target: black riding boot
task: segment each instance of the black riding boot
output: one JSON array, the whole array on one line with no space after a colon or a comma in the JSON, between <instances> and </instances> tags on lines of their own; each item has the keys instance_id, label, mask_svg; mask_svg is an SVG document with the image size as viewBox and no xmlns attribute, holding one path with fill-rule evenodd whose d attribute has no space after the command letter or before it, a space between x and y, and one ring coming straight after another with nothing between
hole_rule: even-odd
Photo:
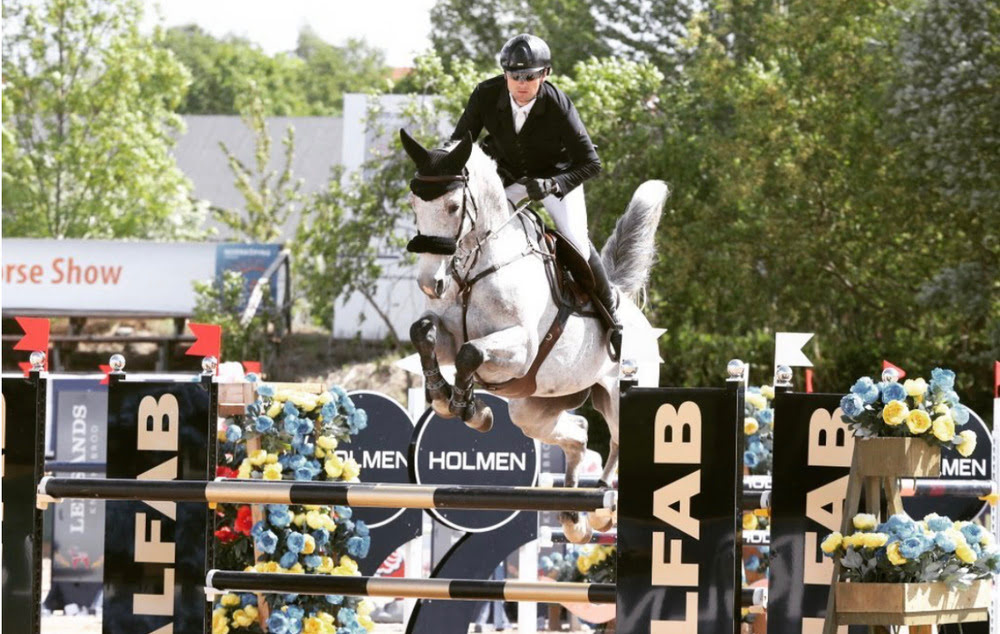
<instances>
[{"instance_id":1,"label":"black riding boot","mask_svg":"<svg viewBox=\"0 0 1000 634\"><path fill-rule=\"evenodd\" d=\"M608 278L600 254L591 243L590 250L590 256L588 262L594 277L595 283L593 294L608 312L604 322L610 333L610 342L612 350L612 358L615 362L620 359L622 340L622 327L617 315L617 303L616 296Z\"/></svg>"}]
</instances>

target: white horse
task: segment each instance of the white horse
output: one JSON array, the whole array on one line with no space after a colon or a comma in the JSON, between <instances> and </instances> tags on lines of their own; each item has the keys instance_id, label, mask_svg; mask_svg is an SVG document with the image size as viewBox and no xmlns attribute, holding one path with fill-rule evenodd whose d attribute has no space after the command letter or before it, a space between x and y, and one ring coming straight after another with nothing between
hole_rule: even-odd
<instances>
[{"instance_id":1,"label":"white horse","mask_svg":"<svg viewBox=\"0 0 1000 634\"><path fill-rule=\"evenodd\" d=\"M475 430L488 431L492 425L491 410L471 394L474 382L509 398L510 419L529 437L562 447L566 457L565 487L577 486L576 472L587 445L587 419L568 413L592 397L594 407L603 415L610 429L611 447L600 482L609 483L617 466L619 441L619 366L609 355L604 325L593 313L563 315L562 335L552 332L561 308L550 288L550 259L540 247L537 229L523 213L510 207L495 163L468 138L444 149L427 150L401 129L403 147L417 166L417 175L410 183L418 233L408 248L419 253L418 284L427 297L427 310L411 328L411 338L418 351L426 379L428 401L440 416L458 416ZM663 181L647 181L638 188L601 254L610 279L620 293L619 316L624 328L624 358L645 346L656 346L655 336L635 302L645 285L654 255L654 236L669 189ZM593 528L606 531L611 522L593 517L590 523L578 513L562 513L560 517L567 539L579 543L589 540ZM440 374L439 363L456 365L455 386L450 386Z\"/></svg>"}]
</instances>

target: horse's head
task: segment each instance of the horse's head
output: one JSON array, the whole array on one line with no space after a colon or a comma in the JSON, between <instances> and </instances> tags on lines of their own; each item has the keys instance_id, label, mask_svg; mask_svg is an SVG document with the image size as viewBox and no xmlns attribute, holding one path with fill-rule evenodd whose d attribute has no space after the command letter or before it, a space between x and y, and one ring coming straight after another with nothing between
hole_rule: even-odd
<instances>
[{"instance_id":1,"label":"horse's head","mask_svg":"<svg viewBox=\"0 0 1000 634\"><path fill-rule=\"evenodd\" d=\"M404 149L416 165L417 173L410 182L412 207L415 211L418 235L411 240L407 249L421 255L418 265L418 282L423 292L431 298L441 298L446 293L451 281L449 266L464 236L474 228L477 215L475 208L476 202L468 188L469 175L466 164L474 147L470 136L446 149L427 150L401 128L400 135Z\"/></svg>"}]
</instances>

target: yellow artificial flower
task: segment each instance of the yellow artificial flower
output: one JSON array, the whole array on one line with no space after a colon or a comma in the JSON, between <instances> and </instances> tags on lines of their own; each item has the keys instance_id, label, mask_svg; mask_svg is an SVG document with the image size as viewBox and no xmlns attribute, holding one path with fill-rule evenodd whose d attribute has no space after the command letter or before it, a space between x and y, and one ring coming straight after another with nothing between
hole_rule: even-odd
<instances>
[{"instance_id":1,"label":"yellow artificial flower","mask_svg":"<svg viewBox=\"0 0 1000 634\"><path fill-rule=\"evenodd\" d=\"M957 546L964 545L968 545L967 541L963 533L961 532L960 527L954 526L953 527L944 531L945 535L949 537Z\"/></svg>"},{"instance_id":2,"label":"yellow artificial flower","mask_svg":"<svg viewBox=\"0 0 1000 634\"><path fill-rule=\"evenodd\" d=\"M294 516L292 521L297 527L302 528L306 521L306 515L303 513L299 513Z\"/></svg>"},{"instance_id":3,"label":"yellow artificial flower","mask_svg":"<svg viewBox=\"0 0 1000 634\"><path fill-rule=\"evenodd\" d=\"M884 422L891 426L896 426L900 424L905 420L909 413L909 409L903 401L894 400L886 404L883 410L882 414Z\"/></svg>"},{"instance_id":4,"label":"yellow artificial flower","mask_svg":"<svg viewBox=\"0 0 1000 634\"><path fill-rule=\"evenodd\" d=\"M304 542L302 552L303 554L308 555L312 554L315 550L316 546L315 540L313 536L309 534L304 534Z\"/></svg>"},{"instance_id":5,"label":"yellow artificial flower","mask_svg":"<svg viewBox=\"0 0 1000 634\"><path fill-rule=\"evenodd\" d=\"M277 400L275 400L271 405L266 412L267 416L273 419L280 414L283 408L283 403Z\"/></svg>"},{"instance_id":6,"label":"yellow artificial flower","mask_svg":"<svg viewBox=\"0 0 1000 634\"><path fill-rule=\"evenodd\" d=\"M578 570L581 574L586 575L593 563L588 555L584 555L578 557L576 561L576 565Z\"/></svg>"},{"instance_id":7,"label":"yellow artificial flower","mask_svg":"<svg viewBox=\"0 0 1000 634\"><path fill-rule=\"evenodd\" d=\"M746 417L744 420L744 433L747 435L751 435L755 433L759 430L759 425L755 418L751 417Z\"/></svg>"},{"instance_id":8,"label":"yellow artificial flower","mask_svg":"<svg viewBox=\"0 0 1000 634\"><path fill-rule=\"evenodd\" d=\"M248 627L254 623L255 619L250 617L244 609L237 609L233 614L233 622L237 625L241 627Z\"/></svg>"},{"instance_id":9,"label":"yellow artificial flower","mask_svg":"<svg viewBox=\"0 0 1000 634\"><path fill-rule=\"evenodd\" d=\"M254 466L260 466L264 464L267 458L268 452L263 449L259 449L249 454L248 458L250 463Z\"/></svg>"},{"instance_id":10,"label":"yellow artificial flower","mask_svg":"<svg viewBox=\"0 0 1000 634\"><path fill-rule=\"evenodd\" d=\"M317 400L320 405L324 405L334 400L335 396L328 391L321 393L317 398Z\"/></svg>"},{"instance_id":11,"label":"yellow artificial flower","mask_svg":"<svg viewBox=\"0 0 1000 634\"><path fill-rule=\"evenodd\" d=\"M887 547L886 553L889 560L893 565L901 565L906 563L908 560L899 553L900 542L897 541L890 544Z\"/></svg>"},{"instance_id":12,"label":"yellow artificial flower","mask_svg":"<svg viewBox=\"0 0 1000 634\"><path fill-rule=\"evenodd\" d=\"M745 398L746 402L753 406L755 409L760 410L766 409L767 405L766 399L762 394L754 393L747 393Z\"/></svg>"},{"instance_id":13,"label":"yellow artificial flower","mask_svg":"<svg viewBox=\"0 0 1000 634\"><path fill-rule=\"evenodd\" d=\"M282 466L279 464L267 464L264 469L263 475L263 479L268 480L282 480Z\"/></svg>"},{"instance_id":14,"label":"yellow artificial flower","mask_svg":"<svg viewBox=\"0 0 1000 634\"><path fill-rule=\"evenodd\" d=\"M949 413L949 409L947 405L942 403L937 405L934 409L934 413L939 414L944 414Z\"/></svg>"},{"instance_id":15,"label":"yellow artificial flower","mask_svg":"<svg viewBox=\"0 0 1000 634\"><path fill-rule=\"evenodd\" d=\"M326 529L331 534L335 532L336 528L336 523L332 517L326 513L321 516L321 527Z\"/></svg>"},{"instance_id":16,"label":"yellow artificial flower","mask_svg":"<svg viewBox=\"0 0 1000 634\"><path fill-rule=\"evenodd\" d=\"M758 526L758 520L756 516L752 513L744 513L742 522L744 530L756 530Z\"/></svg>"},{"instance_id":17,"label":"yellow artificial flower","mask_svg":"<svg viewBox=\"0 0 1000 634\"><path fill-rule=\"evenodd\" d=\"M352 458L343 462L343 469L342 478L343 480L352 481L358 478L361 470L359 464Z\"/></svg>"},{"instance_id":18,"label":"yellow artificial flower","mask_svg":"<svg viewBox=\"0 0 1000 634\"><path fill-rule=\"evenodd\" d=\"M875 549L880 548L886 544L888 540L888 535L884 533L869 533L865 535L864 544L864 548Z\"/></svg>"},{"instance_id":19,"label":"yellow artificial flower","mask_svg":"<svg viewBox=\"0 0 1000 634\"><path fill-rule=\"evenodd\" d=\"M375 629L375 624L371 617L367 616L359 616L357 620L360 625L370 632Z\"/></svg>"},{"instance_id":20,"label":"yellow artificial flower","mask_svg":"<svg viewBox=\"0 0 1000 634\"><path fill-rule=\"evenodd\" d=\"M253 470L251 465L247 459L245 458L238 469L237 477L244 479L249 479Z\"/></svg>"},{"instance_id":21,"label":"yellow artificial flower","mask_svg":"<svg viewBox=\"0 0 1000 634\"><path fill-rule=\"evenodd\" d=\"M344 467L344 463L335 453L326 458L324 465L324 469L328 477L334 479L338 478L342 475Z\"/></svg>"},{"instance_id":22,"label":"yellow artificial flower","mask_svg":"<svg viewBox=\"0 0 1000 634\"><path fill-rule=\"evenodd\" d=\"M963 544L957 546L955 551L956 555L962 562L971 564L975 562L977 558L974 550L967 544Z\"/></svg>"},{"instance_id":23,"label":"yellow artificial flower","mask_svg":"<svg viewBox=\"0 0 1000 634\"><path fill-rule=\"evenodd\" d=\"M373 612L375 607L373 602L367 599L363 599L358 605L356 609L356 613L360 616L368 616Z\"/></svg>"},{"instance_id":24,"label":"yellow artificial flower","mask_svg":"<svg viewBox=\"0 0 1000 634\"><path fill-rule=\"evenodd\" d=\"M321 573L330 573L334 567L334 563L332 558L327 556L322 556L320 566L318 566L316 570Z\"/></svg>"},{"instance_id":25,"label":"yellow artificial flower","mask_svg":"<svg viewBox=\"0 0 1000 634\"><path fill-rule=\"evenodd\" d=\"M964 457L970 457L975 450L977 445L977 435L971 430L964 430L957 435L962 440L956 447L957 451Z\"/></svg>"},{"instance_id":26,"label":"yellow artificial flower","mask_svg":"<svg viewBox=\"0 0 1000 634\"><path fill-rule=\"evenodd\" d=\"M769 400L773 400L775 395L774 387L769 385L761 386L761 393L765 398Z\"/></svg>"},{"instance_id":27,"label":"yellow artificial flower","mask_svg":"<svg viewBox=\"0 0 1000 634\"><path fill-rule=\"evenodd\" d=\"M217 609L213 611L212 634L228 634L229 630L228 623L228 618L224 609Z\"/></svg>"},{"instance_id":28,"label":"yellow artificial flower","mask_svg":"<svg viewBox=\"0 0 1000 634\"><path fill-rule=\"evenodd\" d=\"M305 573L304 568L300 562L296 562L292 567L288 569L288 572L299 574Z\"/></svg>"},{"instance_id":29,"label":"yellow artificial flower","mask_svg":"<svg viewBox=\"0 0 1000 634\"><path fill-rule=\"evenodd\" d=\"M841 545L843 541L843 537L840 532L833 532L825 538L821 544L821 548L824 553L831 555L835 553Z\"/></svg>"},{"instance_id":30,"label":"yellow artificial flower","mask_svg":"<svg viewBox=\"0 0 1000 634\"><path fill-rule=\"evenodd\" d=\"M217 428L217 440L220 442L226 442L227 439L226 434L226 428L221 426Z\"/></svg>"},{"instance_id":31,"label":"yellow artificial flower","mask_svg":"<svg viewBox=\"0 0 1000 634\"><path fill-rule=\"evenodd\" d=\"M928 430L931 426L931 420L929 415L923 410L915 409L909 413L906 419L907 426L911 433L918 435L922 434Z\"/></svg>"},{"instance_id":32,"label":"yellow artificial flower","mask_svg":"<svg viewBox=\"0 0 1000 634\"><path fill-rule=\"evenodd\" d=\"M993 536L990 532L983 530L981 534L979 542L981 546L988 547L992 547L995 541Z\"/></svg>"},{"instance_id":33,"label":"yellow artificial flower","mask_svg":"<svg viewBox=\"0 0 1000 634\"><path fill-rule=\"evenodd\" d=\"M336 449L338 445L338 441L334 437L330 436L319 436L317 439L317 446L329 450Z\"/></svg>"},{"instance_id":34,"label":"yellow artificial flower","mask_svg":"<svg viewBox=\"0 0 1000 634\"><path fill-rule=\"evenodd\" d=\"M935 419L933 423L933 433L935 437L944 442L948 442L952 441L955 435L955 425L953 420L948 414L944 414Z\"/></svg>"},{"instance_id":35,"label":"yellow artificial flower","mask_svg":"<svg viewBox=\"0 0 1000 634\"><path fill-rule=\"evenodd\" d=\"M258 608L252 604L247 604L243 609L247 615L253 619L257 619L259 615ZM257 600L255 595L253 600Z\"/></svg>"},{"instance_id":36,"label":"yellow artificial flower","mask_svg":"<svg viewBox=\"0 0 1000 634\"><path fill-rule=\"evenodd\" d=\"M274 464L278 462L278 453L271 452L266 455L265 462L267 464Z\"/></svg>"},{"instance_id":37,"label":"yellow artificial flower","mask_svg":"<svg viewBox=\"0 0 1000 634\"><path fill-rule=\"evenodd\" d=\"M220 604L224 606L229 607L235 606L240 604L240 599L238 595L233 593L225 593L220 600Z\"/></svg>"},{"instance_id":38,"label":"yellow artificial flower","mask_svg":"<svg viewBox=\"0 0 1000 634\"><path fill-rule=\"evenodd\" d=\"M918 378L916 379L909 379L905 381L903 386L908 396L913 397L917 403L922 402L923 398L926 393L928 386L926 382L923 378Z\"/></svg>"},{"instance_id":39,"label":"yellow artificial flower","mask_svg":"<svg viewBox=\"0 0 1000 634\"><path fill-rule=\"evenodd\" d=\"M877 520L874 515L870 514L859 513L853 517L852 522L855 529L859 531L868 531L874 529L877 525Z\"/></svg>"},{"instance_id":40,"label":"yellow artificial flower","mask_svg":"<svg viewBox=\"0 0 1000 634\"><path fill-rule=\"evenodd\" d=\"M315 530L319 529L322 525L321 514L317 511L313 510L307 512L306 517L306 522L310 529Z\"/></svg>"},{"instance_id":41,"label":"yellow artificial flower","mask_svg":"<svg viewBox=\"0 0 1000 634\"><path fill-rule=\"evenodd\" d=\"M264 572L280 572L280 567L278 563L273 561L269 561L265 563Z\"/></svg>"}]
</instances>

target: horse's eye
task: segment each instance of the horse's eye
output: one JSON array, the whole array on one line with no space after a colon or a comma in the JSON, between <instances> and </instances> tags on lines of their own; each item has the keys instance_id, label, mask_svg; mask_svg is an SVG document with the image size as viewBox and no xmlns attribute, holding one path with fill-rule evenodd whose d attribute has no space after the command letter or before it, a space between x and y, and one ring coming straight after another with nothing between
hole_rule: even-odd
<instances>
[{"instance_id":1,"label":"horse's eye","mask_svg":"<svg viewBox=\"0 0 1000 634\"><path fill-rule=\"evenodd\" d=\"M447 212L450 214L455 214L459 209L459 204L454 202L447 204Z\"/></svg>"}]
</instances>

